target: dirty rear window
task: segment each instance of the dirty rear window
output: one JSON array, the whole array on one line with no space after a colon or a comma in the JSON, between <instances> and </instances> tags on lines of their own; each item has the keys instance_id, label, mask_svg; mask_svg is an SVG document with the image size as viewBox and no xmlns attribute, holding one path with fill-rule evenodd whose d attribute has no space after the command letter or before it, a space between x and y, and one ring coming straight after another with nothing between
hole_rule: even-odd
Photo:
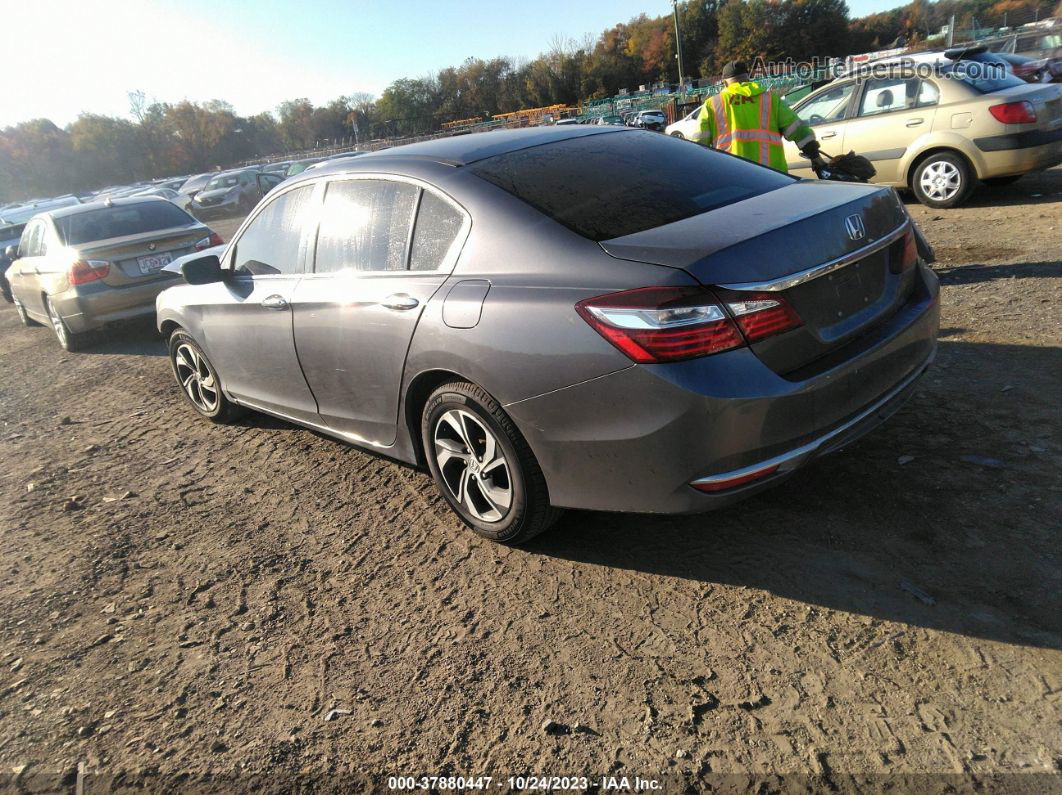
<instances>
[{"instance_id":1,"label":"dirty rear window","mask_svg":"<svg viewBox=\"0 0 1062 795\"><path fill-rule=\"evenodd\" d=\"M695 144L652 132L635 131L578 137L498 155L472 164L468 170L519 198L580 235L598 242L665 225L789 185L795 180L789 176Z\"/></svg>"},{"instance_id":2,"label":"dirty rear window","mask_svg":"<svg viewBox=\"0 0 1062 795\"><path fill-rule=\"evenodd\" d=\"M117 205L113 207L88 211L54 219L60 238L65 245L76 245L101 240L190 225L197 223L193 218L173 204L166 201L153 201L141 203Z\"/></svg>"}]
</instances>

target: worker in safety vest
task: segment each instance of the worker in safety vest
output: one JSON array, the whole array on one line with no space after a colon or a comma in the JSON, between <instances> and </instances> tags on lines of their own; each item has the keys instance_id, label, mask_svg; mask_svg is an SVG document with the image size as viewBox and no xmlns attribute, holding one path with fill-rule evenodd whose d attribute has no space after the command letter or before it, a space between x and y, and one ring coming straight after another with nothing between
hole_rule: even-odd
<instances>
[{"instance_id":1,"label":"worker in safety vest","mask_svg":"<svg viewBox=\"0 0 1062 795\"><path fill-rule=\"evenodd\" d=\"M700 127L693 139L697 142L770 167L787 173L782 137L794 142L805 155L814 161L819 158L819 145L811 128L781 99L750 80L746 63L739 61L732 61L725 65L722 73L726 86L720 94L708 98L701 108L698 119Z\"/></svg>"}]
</instances>

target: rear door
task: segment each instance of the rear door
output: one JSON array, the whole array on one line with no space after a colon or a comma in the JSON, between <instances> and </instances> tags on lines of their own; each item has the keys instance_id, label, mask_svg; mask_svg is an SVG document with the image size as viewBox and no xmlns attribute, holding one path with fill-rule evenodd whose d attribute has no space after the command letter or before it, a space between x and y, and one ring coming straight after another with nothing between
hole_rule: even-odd
<instances>
[{"instance_id":1,"label":"rear door","mask_svg":"<svg viewBox=\"0 0 1062 795\"><path fill-rule=\"evenodd\" d=\"M200 315L200 340L229 393L239 401L297 419L318 422L317 407L300 368L292 335L292 297L303 271L308 233L313 228L311 207L315 185L303 185L277 195L246 223L226 252L224 266L233 273L226 280L196 288L196 302Z\"/></svg>"},{"instance_id":2,"label":"rear door","mask_svg":"<svg viewBox=\"0 0 1062 795\"><path fill-rule=\"evenodd\" d=\"M470 223L466 212L443 195L426 186L399 179L343 177L329 181L324 196L312 272L299 283L294 298L295 341L302 367L327 426L356 440L383 447L394 443L405 357L417 323L427 302L444 282L454 265Z\"/></svg>"},{"instance_id":3,"label":"rear door","mask_svg":"<svg viewBox=\"0 0 1062 795\"><path fill-rule=\"evenodd\" d=\"M850 114L850 108L857 84L853 79L836 85L829 86L798 105L794 109L798 116L812 128L824 152L835 155L841 154L847 151L845 138L846 122ZM811 169L809 160L801 156L799 150L793 142L785 141L785 149L788 171L796 176L813 179L815 175Z\"/></svg>"},{"instance_id":4,"label":"rear door","mask_svg":"<svg viewBox=\"0 0 1062 795\"><path fill-rule=\"evenodd\" d=\"M908 149L920 137L931 131L939 95L938 87L930 80L901 76L869 78L864 82L854 118L848 122L844 142L845 151L851 150L871 160L877 172L874 182L893 183L902 181L901 162Z\"/></svg>"}]
</instances>

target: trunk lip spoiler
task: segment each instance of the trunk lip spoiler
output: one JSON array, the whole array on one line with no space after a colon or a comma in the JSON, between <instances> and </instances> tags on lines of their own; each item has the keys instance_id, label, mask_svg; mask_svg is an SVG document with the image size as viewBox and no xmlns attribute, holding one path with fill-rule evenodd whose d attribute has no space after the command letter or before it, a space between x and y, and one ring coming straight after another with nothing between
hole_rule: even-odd
<instances>
[{"instance_id":1,"label":"trunk lip spoiler","mask_svg":"<svg viewBox=\"0 0 1062 795\"><path fill-rule=\"evenodd\" d=\"M881 238L840 257L793 274L765 281L721 284L716 286L725 289L739 291L760 291L773 292L786 290L815 279L844 267L858 260L871 255L893 243L905 234L913 226L909 217L899 226Z\"/></svg>"}]
</instances>

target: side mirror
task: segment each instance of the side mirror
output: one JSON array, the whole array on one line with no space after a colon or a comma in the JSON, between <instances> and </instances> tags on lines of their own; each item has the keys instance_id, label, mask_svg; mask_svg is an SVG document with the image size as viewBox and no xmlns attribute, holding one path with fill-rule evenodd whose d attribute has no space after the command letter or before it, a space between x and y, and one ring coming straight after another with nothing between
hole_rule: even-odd
<instances>
[{"instance_id":1,"label":"side mirror","mask_svg":"<svg viewBox=\"0 0 1062 795\"><path fill-rule=\"evenodd\" d=\"M13 244L6 247L4 251L4 256L9 259L13 261L18 258L18 246Z\"/></svg>"},{"instance_id":2,"label":"side mirror","mask_svg":"<svg viewBox=\"0 0 1062 795\"><path fill-rule=\"evenodd\" d=\"M214 283L224 280L224 274L221 268L219 258L215 255L206 255L184 262L181 266L181 272L186 282L193 285Z\"/></svg>"}]
</instances>

